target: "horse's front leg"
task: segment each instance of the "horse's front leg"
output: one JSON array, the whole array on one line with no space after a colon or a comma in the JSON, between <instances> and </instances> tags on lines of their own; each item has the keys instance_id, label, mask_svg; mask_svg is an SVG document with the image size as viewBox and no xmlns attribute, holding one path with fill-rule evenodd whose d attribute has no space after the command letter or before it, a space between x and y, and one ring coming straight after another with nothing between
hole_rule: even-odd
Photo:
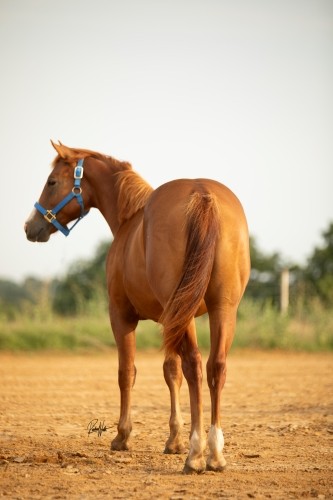
<instances>
[{"instance_id":1,"label":"horse's front leg","mask_svg":"<svg viewBox=\"0 0 333 500\"><path fill-rule=\"evenodd\" d=\"M183 453L185 450L181 433L183 425L183 421L180 410L179 393L182 382L182 377L181 358L176 354L174 355L168 355L165 360L163 366L164 377L170 391L171 411L169 423L170 429L170 435L166 443L164 453L174 454L179 453Z\"/></svg>"},{"instance_id":2,"label":"horse's front leg","mask_svg":"<svg viewBox=\"0 0 333 500\"><path fill-rule=\"evenodd\" d=\"M204 453L206 446L206 439L203 427L202 392L202 359L197 344L195 325L194 318L188 327L181 346L180 351L183 372L188 384L189 390L191 414L191 420L190 443L189 453L184 466L183 473L200 473L204 471L206 467L206 463L204 457Z\"/></svg>"},{"instance_id":3,"label":"horse's front leg","mask_svg":"<svg viewBox=\"0 0 333 500\"><path fill-rule=\"evenodd\" d=\"M131 395L133 386L134 386L136 374L136 368L134 363L135 355L135 330L127 331L123 329L118 329L113 326L113 330L118 350L118 381L120 392L120 416L117 429L118 429L118 433L111 443L111 450L128 450L129 448L128 442L132 428L131 417Z\"/></svg>"}]
</instances>

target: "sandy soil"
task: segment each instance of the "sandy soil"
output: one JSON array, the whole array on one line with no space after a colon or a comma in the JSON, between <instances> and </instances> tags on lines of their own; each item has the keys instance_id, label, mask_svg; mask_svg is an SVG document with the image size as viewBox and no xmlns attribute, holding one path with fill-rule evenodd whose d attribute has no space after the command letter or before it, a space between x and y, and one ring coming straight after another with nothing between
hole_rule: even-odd
<instances>
[{"instance_id":1,"label":"sandy soil","mask_svg":"<svg viewBox=\"0 0 333 500\"><path fill-rule=\"evenodd\" d=\"M134 392L132 449L127 452L109 452L110 442L115 433L118 415L117 358L115 351L96 355L18 355L0 354L1 391L0 396L0 495L13 499L126 499L130 498L147 499L274 498L333 498L333 356L326 354L297 354L250 352L233 352L229 357L229 371L223 399L223 413L227 469L222 473L207 472L200 475L182 475L185 455L163 455L163 449L168 433L169 397L162 373L162 358L160 353L139 353L137 357L138 375ZM186 383L182 386L184 437L189 433L189 407ZM97 431L88 435L87 425L93 418L108 428L99 437ZM204 414L208 430L210 409L207 385L204 380Z\"/></svg>"}]
</instances>

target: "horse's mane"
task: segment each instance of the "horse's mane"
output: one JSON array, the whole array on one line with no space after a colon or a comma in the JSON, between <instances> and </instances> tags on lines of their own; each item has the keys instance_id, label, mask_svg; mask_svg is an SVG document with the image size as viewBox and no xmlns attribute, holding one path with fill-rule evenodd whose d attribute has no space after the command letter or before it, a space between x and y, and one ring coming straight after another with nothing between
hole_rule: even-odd
<instances>
[{"instance_id":1,"label":"horse's mane","mask_svg":"<svg viewBox=\"0 0 333 500\"><path fill-rule=\"evenodd\" d=\"M117 179L116 183L118 188L118 219L120 224L129 219L138 211L144 207L149 197L153 191L153 189L140 175L133 171L131 165L127 163L127 169L116 173Z\"/></svg>"}]
</instances>

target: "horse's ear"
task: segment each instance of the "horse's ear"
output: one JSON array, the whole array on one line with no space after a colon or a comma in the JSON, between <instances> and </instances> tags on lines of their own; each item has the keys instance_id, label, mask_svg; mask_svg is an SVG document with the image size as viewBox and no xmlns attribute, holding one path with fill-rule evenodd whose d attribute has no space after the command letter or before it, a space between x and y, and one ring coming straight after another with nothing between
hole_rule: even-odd
<instances>
[{"instance_id":1,"label":"horse's ear","mask_svg":"<svg viewBox=\"0 0 333 500\"><path fill-rule=\"evenodd\" d=\"M75 157L75 152L70 148L64 145L59 141L59 144L54 143L51 139L51 143L54 148L60 157L64 159L69 160Z\"/></svg>"}]
</instances>

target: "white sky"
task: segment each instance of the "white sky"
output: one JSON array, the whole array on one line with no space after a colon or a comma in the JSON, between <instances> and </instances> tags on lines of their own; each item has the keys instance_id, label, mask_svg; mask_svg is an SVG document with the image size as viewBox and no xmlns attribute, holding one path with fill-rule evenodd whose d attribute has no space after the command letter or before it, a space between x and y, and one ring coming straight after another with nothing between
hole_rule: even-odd
<instances>
[{"instance_id":1,"label":"white sky","mask_svg":"<svg viewBox=\"0 0 333 500\"><path fill-rule=\"evenodd\" d=\"M48 139L60 140L67 145L92 149L128 161L153 187L177 177L212 177L228 185L240 198L247 214L250 230L264 252L278 251L284 259L302 264L321 241L321 234L333 217L333 0L0 0L0 52L1 68L0 117L1 173L0 194L0 276L18 280L28 276L49 277L65 273L74 260L91 257L100 241L110 238L109 229L101 215L95 210L76 227L68 238L58 233L46 244L32 244L25 239L23 224L40 194L55 154Z\"/></svg>"}]
</instances>

